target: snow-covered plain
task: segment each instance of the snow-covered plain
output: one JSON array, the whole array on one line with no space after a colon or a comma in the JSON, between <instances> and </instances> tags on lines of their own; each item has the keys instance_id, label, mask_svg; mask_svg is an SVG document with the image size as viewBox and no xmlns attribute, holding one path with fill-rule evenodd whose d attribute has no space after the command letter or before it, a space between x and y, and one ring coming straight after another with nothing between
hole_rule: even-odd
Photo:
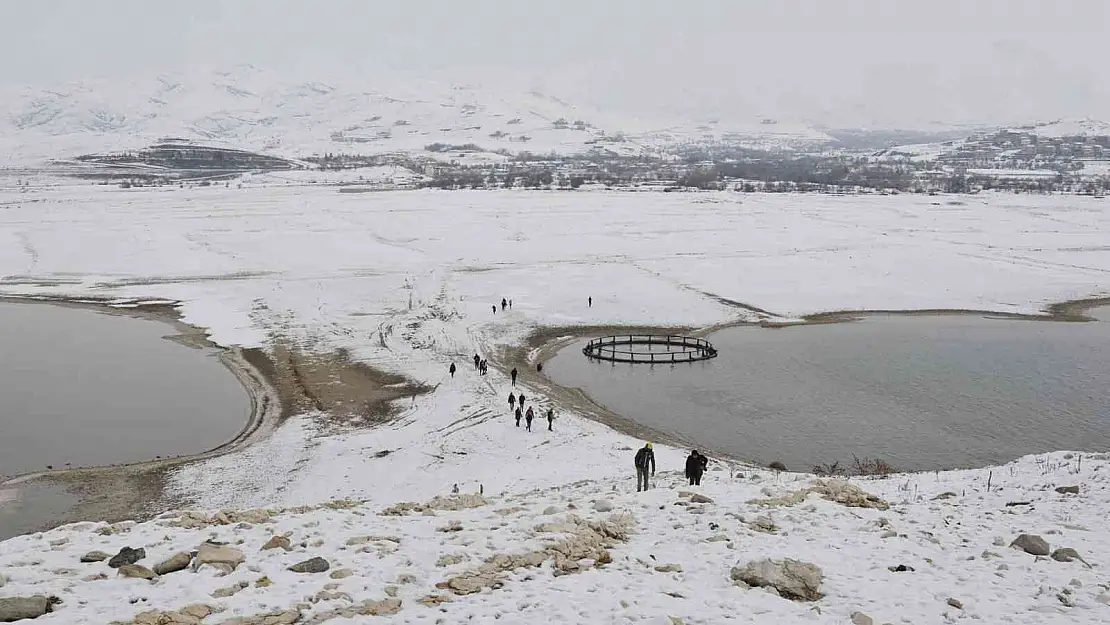
<instances>
[{"instance_id":1,"label":"snow-covered plain","mask_svg":"<svg viewBox=\"0 0 1110 625\"><path fill-rule=\"evenodd\" d=\"M289 420L266 440L246 450L188 466L172 476L170 490L203 508L312 506L338 498L365 501L352 510L319 509L281 514L275 526L176 529L150 522L108 538L78 526L0 543L6 595L56 593L66 602L43 623L100 623L155 607L170 609L200 600L228 608L204 623L291 606L333 581L283 572L300 554L256 550L269 535L292 531L303 552L355 570L339 587L357 601L383 598L382 587L404 572L416 576L416 587L403 586L397 622L530 621L541 615L558 622L719 622L723 621L844 623L858 609L883 622L943 623L976 616L985 622L1102 622L1108 617L1100 555L1108 552L1110 536L1100 523L1110 506L1105 457L1029 459L993 471L992 491L984 490L989 470L900 477L860 484L894 504L884 515L816 500L771 513L778 533L752 532L739 522L766 513L748 500L800 489L809 478L743 469L744 479L717 471L702 489L717 501L692 515L669 487L641 497L632 492L631 454L640 443L560 409L553 432L514 429L505 403L510 386L501 371L476 377L468 357L518 343L535 327L614 324L706 326L763 315L728 303L743 302L781 320L826 310L952 308L1038 313L1050 302L1110 294L1107 204L1091 198L988 195L968 197L490 192L394 192L347 194L316 186L125 190L53 183L19 188L4 181L0 206L0 294L179 300L185 321L206 328L219 344L266 347L274 339L320 351L349 350L351 357L437 388L401 404L404 412L391 424L368 430L336 431L311 412ZM542 511L574 502L582 516L599 517L589 502L603 498L635 517L634 534L612 546L613 565L553 579L548 568L513 573L504 587L429 608L416 602L450 573L434 565L440 555L466 551L472 565L487 555L535 549L534 524L560 517ZM247 565L224 580L182 571L150 583L123 579L81 581L88 572L75 558L86 550L146 545L151 560L193 547L212 534L220 541L246 540ZM818 564L826 572L825 597L812 606L730 586L729 566L764 557L790 557ZM446 494L457 483L464 492L483 491L494 503L473 510L402 521L373 514L388 505ZM1095 567L1044 560L991 545L1021 532L1044 533L1054 546L1074 547ZM353 552L344 542L354 534L399 535L399 550L372 557ZM266 574L276 585L213 601L208 592ZM661 471L680 468L684 451L657 446ZM879 515L906 537L879 538ZM1079 495L1057 496L1052 485L1081 484ZM308 615L346 602L340 597L312 605ZM683 573L657 573L652 565L681 563ZM502 297L514 299L511 312L490 311ZM450 520L462 521L461 532L435 532ZM890 573L896 564L912 565L915 572ZM945 604L948 596L963 601L963 611ZM461 366L454 380L446 372L452 360ZM661 485L674 486L679 478L667 472ZM550 402L532 389L536 406ZM933 501L944 490L957 497Z\"/></svg>"}]
</instances>

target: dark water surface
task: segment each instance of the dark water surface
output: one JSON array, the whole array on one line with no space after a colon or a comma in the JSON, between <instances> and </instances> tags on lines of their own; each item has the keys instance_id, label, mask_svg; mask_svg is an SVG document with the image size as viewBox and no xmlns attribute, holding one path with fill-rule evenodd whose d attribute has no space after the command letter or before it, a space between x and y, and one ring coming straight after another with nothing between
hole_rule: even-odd
<instances>
[{"instance_id":1,"label":"dark water surface","mask_svg":"<svg viewBox=\"0 0 1110 625\"><path fill-rule=\"evenodd\" d=\"M795 470L809 470L816 462L850 463L853 456L885 459L900 470L919 470L980 466L1004 462L1025 454L1059 450L1110 450L1110 309L1101 308L1088 313L1099 321L1084 323L1012 320L970 315L918 316L870 316L859 322L773 329L737 326L708 336L721 355L717 359L689 364L651 366L589 362L580 351L585 340L563 350L545 365L545 373L558 384L581 388L602 405L637 422L676 435L712 450L763 464L778 460Z\"/></svg>"},{"instance_id":2,"label":"dark water surface","mask_svg":"<svg viewBox=\"0 0 1110 625\"><path fill-rule=\"evenodd\" d=\"M190 348L163 338L176 332L166 323L61 306L0 302L0 478L41 470L135 462L202 452L226 443L245 427L250 415L250 399L240 382L218 359L216 350ZM0 538L44 521L62 501L51 489L29 488L20 493L7 489L0 493ZM37 503L27 498L40 492Z\"/></svg>"}]
</instances>

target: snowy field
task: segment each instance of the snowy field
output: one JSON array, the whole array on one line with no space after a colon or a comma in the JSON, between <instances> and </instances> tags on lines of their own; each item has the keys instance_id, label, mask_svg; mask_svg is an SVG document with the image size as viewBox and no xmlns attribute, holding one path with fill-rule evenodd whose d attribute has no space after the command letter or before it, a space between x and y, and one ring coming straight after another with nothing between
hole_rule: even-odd
<instances>
[{"instance_id":1,"label":"snowy field","mask_svg":"<svg viewBox=\"0 0 1110 625\"><path fill-rule=\"evenodd\" d=\"M716 501L703 507L673 505L684 450L657 448L663 487L643 498L632 492L631 454L641 443L559 410L553 431L526 433L511 426L504 374L476 377L467 359L518 342L537 326L614 324L707 326L761 315L728 303L741 302L782 320L827 310L957 308L1036 313L1052 302L1110 294L1107 203L1089 198L997 195L936 197L835 197L787 195L488 192L403 192L347 194L316 186L127 190L87 185L37 184L22 193L11 179L0 182L0 294L179 300L185 321L206 329L221 345L263 347L276 340L321 351L349 350L354 358L438 388L413 400L394 423L368 431L324 432L311 412L291 419L266 440L244 451L188 466L170 479L173 493L211 509L318 505L340 497L366 502L351 510L317 509L278 515L276 523L175 530L154 521L108 537L80 527L0 543L0 568L9 580L3 594L57 593L65 603L42 623L102 623L153 608L174 609L201 600L226 610L203 623L288 608L323 589L325 575L285 573L284 566L317 554L355 573L337 584L355 602L384 599L384 585L410 573L395 622L531 622L541 616L557 622L645 623L791 622L846 623L856 609L880 622L1105 622L1110 611L1099 555L1110 552L1110 536L1099 522L1110 508L1106 459L1028 459L993 472L993 490L986 492L987 470L859 482L893 506L882 514L819 499L771 511L775 532L750 529L765 509L746 501L804 488L807 476L716 472L702 490ZM590 503L599 498L634 517L629 538L612 539L612 564L552 579L551 564L509 573L505 585L428 608L417 600L438 591L433 585L495 553L522 553L544 542L534 525L558 521L569 502L583 518L609 518ZM85 550L146 546L151 563L209 538L242 543L248 561L225 579L182 571L150 582L120 579L82 581L91 570L75 560ZM763 557L789 557L817 564L825 572L824 598L809 604L733 587L728 567ZM402 522L375 514L387 505L448 494L454 484L492 499L488 506ZM1053 546L1073 547L1096 568L1035 557L992 544L1024 532L1044 534ZM402 540L367 557L344 542L355 535L393 535ZM257 550L267 537L292 530L296 553ZM352 603L336 597L308 603L303 620ZM208 594L241 580L251 588L214 601ZM469 564L435 567L436 558L466 552ZM1053 486L1081 484L1079 495L1057 495ZM490 311L503 297L513 299L512 311ZM463 523L460 531L436 532L453 519ZM667 563L682 564L682 572L655 572ZM272 588L254 588L262 574L274 581ZM461 367L454 380L446 372L452 360ZM358 616L348 622L380 622L380 617ZM889 572L900 563L916 571ZM549 401L531 391L537 407Z\"/></svg>"}]
</instances>

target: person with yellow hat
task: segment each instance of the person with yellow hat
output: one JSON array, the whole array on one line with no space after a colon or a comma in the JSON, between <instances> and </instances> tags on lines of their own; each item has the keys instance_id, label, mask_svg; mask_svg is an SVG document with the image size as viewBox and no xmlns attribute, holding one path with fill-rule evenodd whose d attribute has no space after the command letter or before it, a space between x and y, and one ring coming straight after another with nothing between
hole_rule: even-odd
<instances>
[{"instance_id":1,"label":"person with yellow hat","mask_svg":"<svg viewBox=\"0 0 1110 625\"><path fill-rule=\"evenodd\" d=\"M655 470L655 458L651 443L647 442L644 447L637 451L635 458L635 464L637 475L637 492L649 490L649 476L648 469L650 464L650 476L654 478Z\"/></svg>"}]
</instances>

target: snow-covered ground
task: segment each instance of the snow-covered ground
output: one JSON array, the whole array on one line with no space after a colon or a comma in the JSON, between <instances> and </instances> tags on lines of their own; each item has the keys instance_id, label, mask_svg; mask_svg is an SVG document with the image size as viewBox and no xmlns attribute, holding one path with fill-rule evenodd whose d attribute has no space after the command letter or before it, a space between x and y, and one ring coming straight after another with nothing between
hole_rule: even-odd
<instances>
[{"instance_id":1,"label":"snow-covered ground","mask_svg":"<svg viewBox=\"0 0 1110 625\"><path fill-rule=\"evenodd\" d=\"M731 478L721 470L702 489L717 502L692 515L670 487L639 497L632 491L631 454L641 443L557 408L554 432L513 428L506 401L510 383L501 372L475 376L468 358L516 343L538 326L622 324L706 326L756 316L721 299L758 307L784 319L831 309L965 308L1034 313L1053 301L1110 294L1107 204L1090 198L989 195L959 197L491 192L391 192L341 195L335 187L296 185L127 190L35 182L28 188L0 180L0 293L178 300L186 322L205 328L220 345L265 346L274 339L321 351L348 350L353 359L408 376L437 390L402 403L398 420L370 430L336 431L311 412L291 419L266 440L246 450L185 467L170 478L174 493L209 508L314 506L341 497L367 501L350 511L324 508L280 515L276 526L255 523L189 531L145 523L115 537L76 527L0 543L0 566L9 580L3 594L56 593L66 601L47 623L99 623L153 608L178 608L232 583L269 575L275 586L207 602L229 608L204 623L291 606L332 581L282 571L302 554L257 550L269 535L291 531L304 556L320 555L355 572L339 587L356 601L384 598L383 585L408 572L418 581L399 590L404 605L395 622L466 621L524 622L541 614L559 622L719 622L731 618L764 622L847 622L852 610L863 610L880 622L940 623L967 616L988 622L1099 622L1110 608L1097 602L1101 569L1043 560L991 545L994 538L1041 532L1056 546L1074 547L1095 567L1110 537L1098 522L1110 506L1103 459L1067 460L1056 453L1051 468L1032 459L993 472L993 491L985 493L985 471L902 477L862 485L895 505L884 514L816 501L771 512L776 534L756 533L739 522L767 513L747 500L805 487L806 476ZM583 517L598 517L589 501L604 498L635 517L634 534L612 542L613 565L554 579L548 569L512 573L506 587L459 599L443 613L415 602L449 574L433 564L444 553L466 552L472 565L488 554L536 549L533 525L561 517L541 511L574 503ZM154 584L133 580L78 581L94 570L75 562L83 551L146 545L151 562L210 537L244 542L248 562L225 580L188 572L169 574ZM731 587L728 567L753 559L782 556L815 563L825 571L824 598L812 605ZM483 491L494 503L470 511L402 521L373 514L398 500L421 501L449 492L455 483L465 492ZM354 534L399 535L399 549L366 557L345 544ZM680 468L684 451L657 446L660 470ZM683 573L659 573L638 561L682 564ZM1080 495L1064 497L1045 487L1080 483ZM879 515L904 537L880 538ZM343 598L314 603L313 612L344 604ZM452 519L463 523L461 532L435 532ZM512 311L490 311L502 297L513 299ZM550 401L529 387L532 403L545 408ZM949 595L963 602L963 612L944 603ZM896 564L911 565L915 572L890 573ZM1011 500L1033 500L1034 506L1003 506ZM931 501L941 491L957 492L953 499ZM461 366L454 379L446 373L451 361Z\"/></svg>"}]
</instances>

